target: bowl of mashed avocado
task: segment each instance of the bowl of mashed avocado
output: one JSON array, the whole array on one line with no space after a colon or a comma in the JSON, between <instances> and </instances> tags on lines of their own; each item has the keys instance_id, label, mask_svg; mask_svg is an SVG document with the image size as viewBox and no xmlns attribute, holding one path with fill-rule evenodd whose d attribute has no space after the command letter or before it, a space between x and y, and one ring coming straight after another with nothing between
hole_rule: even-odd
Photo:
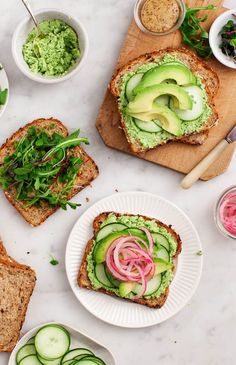
<instances>
[{"instance_id":1,"label":"bowl of mashed avocado","mask_svg":"<svg viewBox=\"0 0 236 365\"><path fill-rule=\"evenodd\" d=\"M21 71L32 80L44 83L56 83L64 81L73 76L83 66L88 50L88 38L83 26L70 15L58 10L52 9L45 9L35 12L40 28L40 32L35 28L31 18L28 17L20 23L14 33L12 43L12 51L15 62Z\"/></svg>"}]
</instances>

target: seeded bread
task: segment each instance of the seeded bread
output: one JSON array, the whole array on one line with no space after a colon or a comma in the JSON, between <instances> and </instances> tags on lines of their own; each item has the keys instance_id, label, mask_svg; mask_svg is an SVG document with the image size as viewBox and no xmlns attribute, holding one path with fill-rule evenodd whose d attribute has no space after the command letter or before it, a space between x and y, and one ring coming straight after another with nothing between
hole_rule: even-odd
<instances>
[{"instance_id":1,"label":"seeded bread","mask_svg":"<svg viewBox=\"0 0 236 365\"><path fill-rule=\"evenodd\" d=\"M99 230L102 223L106 220L108 216L111 212L102 213L94 219L93 226L94 235L92 239L88 241L86 246L81 265L79 270L78 279L78 284L81 288L85 288L90 290L94 290L112 296L116 296L116 294L109 291L103 288L95 290L92 286L87 273L87 257L91 251L96 234ZM168 296L169 288L166 288L165 292L158 298L150 299L141 298L137 299L124 299L129 300L138 304L145 305L150 308L161 308L164 304ZM174 257L175 259L181 252L182 246L182 242L179 235L175 232L173 228L157 220L143 216L140 216L146 220L153 220L160 226L165 228L172 236L176 242L177 246L176 253ZM112 212L112 214L119 216L124 215L128 216L131 214L121 214Z\"/></svg>"},{"instance_id":2,"label":"seeded bread","mask_svg":"<svg viewBox=\"0 0 236 365\"><path fill-rule=\"evenodd\" d=\"M14 143L18 141L27 134L28 129L33 126L40 129L44 129L50 136L55 132L60 134L65 137L69 134L67 128L58 120L52 118L50 119L39 119L32 122L21 128L10 137L3 145L0 149L0 165L3 163L4 157L13 153L14 151ZM6 197L22 216L25 220L33 226L37 226L41 224L59 208L50 207L46 203L40 208L33 206L25 208L24 202L16 200L16 192L14 186L13 186L4 192ZM75 187L68 193L68 200L70 199L80 191L90 184L98 176L98 168L90 156L79 146L77 146L70 150L70 155L83 158L83 163L80 168L77 178L75 182ZM55 192L57 188L56 184L53 188Z\"/></svg>"},{"instance_id":3,"label":"seeded bread","mask_svg":"<svg viewBox=\"0 0 236 365\"><path fill-rule=\"evenodd\" d=\"M199 132L178 137L174 137L170 140L164 141L159 145L164 144L170 141L177 141L190 144L203 144L207 138L210 129L218 123L218 114L215 107L214 98L219 88L219 79L217 75L207 64L197 57L194 53L187 49L182 47L183 48L169 48L142 55L131 61L126 65L122 67L115 73L109 86L111 93L119 100L122 82L122 76L131 71L135 71L136 69L144 64L161 61L166 54L173 55L177 57L181 61L195 74L201 77L208 95L208 103L212 110L212 113ZM131 140L122 115L120 114L121 125L128 141L133 151L137 153L143 152L145 150L138 140Z\"/></svg>"},{"instance_id":4,"label":"seeded bread","mask_svg":"<svg viewBox=\"0 0 236 365\"><path fill-rule=\"evenodd\" d=\"M36 276L34 271L30 267L18 263L6 254L7 253L1 241L0 242L0 352L9 352L13 350L18 340L25 317L30 298L34 289L36 281Z\"/></svg>"}]
</instances>

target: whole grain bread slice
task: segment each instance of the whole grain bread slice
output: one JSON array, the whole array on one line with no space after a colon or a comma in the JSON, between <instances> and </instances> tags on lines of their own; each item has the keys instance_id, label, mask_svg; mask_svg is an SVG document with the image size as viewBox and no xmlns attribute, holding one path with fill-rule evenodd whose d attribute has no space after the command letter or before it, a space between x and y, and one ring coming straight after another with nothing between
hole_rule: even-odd
<instances>
[{"instance_id":1,"label":"whole grain bread slice","mask_svg":"<svg viewBox=\"0 0 236 365\"><path fill-rule=\"evenodd\" d=\"M7 155L11 155L14 151L14 143L18 141L27 134L28 129L33 126L39 129L43 129L48 135L52 135L55 132L65 137L68 135L68 129L59 121L50 117L50 119L38 119L21 128L16 132L4 143L0 149L0 165L2 164L4 159ZM51 207L45 203L40 208L35 206L27 207L26 209L24 202L20 201L16 199L16 191L14 185L4 192L6 197L27 222L33 226L37 226L41 224L59 208ZM70 200L75 195L91 183L97 176L99 172L97 166L90 156L86 153L82 147L78 146L70 149L70 155L82 158L83 162L78 173L74 188L69 191L67 199ZM52 190L56 191L57 188L56 183Z\"/></svg>"},{"instance_id":2,"label":"whole grain bread slice","mask_svg":"<svg viewBox=\"0 0 236 365\"><path fill-rule=\"evenodd\" d=\"M11 352L15 346L20 334L20 331L24 322L26 313L30 299L36 283L36 276L34 271L28 266L20 264L10 257L7 254L2 242L0 240L0 352Z\"/></svg>"},{"instance_id":3,"label":"whole grain bread slice","mask_svg":"<svg viewBox=\"0 0 236 365\"><path fill-rule=\"evenodd\" d=\"M94 234L93 238L89 240L86 246L81 264L78 275L78 284L81 288L85 288L90 290L94 290L105 294L117 297L115 293L109 291L103 288L97 289L93 288L87 273L87 258L92 249L94 245L94 241L96 234L99 230L101 225L107 218L111 213L117 216L117 217L123 215L128 216L132 216L132 214L126 214L128 213L123 214L111 212L104 212L95 218L93 222L93 228ZM152 299L139 298L139 299L124 299L129 300L138 304L144 305L150 308L161 308L164 304L168 296L169 290L169 286L165 291L160 297ZM175 259L181 253L182 247L182 242L180 237L171 226L168 226L160 221L155 219L144 216L140 216L146 220L154 220L160 227L164 227L171 235L174 239L177 245L176 253L174 257Z\"/></svg>"},{"instance_id":4,"label":"whole grain bread slice","mask_svg":"<svg viewBox=\"0 0 236 365\"><path fill-rule=\"evenodd\" d=\"M170 140L161 142L159 145L164 144L170 141L177 141L190 144L203 144L208 136L209 130L218 123L218 114L215 107L214 98L219 88L219 79L215 71L212 70L209 65L200 59L191 51L183 47L181 48L168 48L142 55L131 61L126 65L120 68L113 76L109 88L112 94L119 100L122 83L122 77L127 73L131 71L135 71L144 64L161 61L167 54L175 56L181 61L195 74L201 78L207 92L209 105L212 110L212 113L201 129L201 130L196 133L192 133L181 137L174 137ZM143 152L145 150L138 140L131 140L122 115L120 113L120 122L129 143L133 151L137 153Z\"/></svg>"}]
</instances>

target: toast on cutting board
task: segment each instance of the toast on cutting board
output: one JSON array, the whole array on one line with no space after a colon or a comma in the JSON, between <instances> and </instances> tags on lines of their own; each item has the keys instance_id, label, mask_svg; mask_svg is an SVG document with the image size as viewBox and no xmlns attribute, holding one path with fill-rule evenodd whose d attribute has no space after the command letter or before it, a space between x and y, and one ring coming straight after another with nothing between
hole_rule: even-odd
<instances>
[{"instance_id":1,"label":"toast on cutting board","mask_svg":"<svg viewBox=\"0 0 236 365\"><path fill-rule=\"evenodd\" d=\"M4 160L4 158L12 154L15 148L15 144L25 137L30 128L34 127L38 130L42 130L50 136L54 133L59 134L64 137L68 136L68 129L58 120L52 118L48 119L38 119L21 128L16 132L4 143L0 149L0 168ZM4 191L6 197L22 216L25 220L33 226L37 226L41 224L60 207L53 207L46 203L41 204L41 206L36 206L34 205L26 207L25 202L21 201L17 199L17 193L14 184ZM75 183L72 188L68 191L67 198L69 200L93 181L98 175L98 167L89 155L85 152L83 148L79 146L76 146L70 149L70 156L81 158L83 162L78 172ZM57 180L53 185L53 189L57 190Z\"/></svg>"},{"instance_id":2,"label":"toast on cutting board","mask_svg":"<svg viewBox=\"0 0 236 365\"><path fill-rule=\"evenodd\" d=\"M23 265L17 262L8 255L2 242L0 240L0 352L9 352L13 350L18 340L25 317L30 298L34 289L36 281L36 276L34 271L29 266Z\"/></svg>"},{"instance_id":3,"label":"toast on cutting board","mask_svg":"<svg viewBox=\"0 0 236 365\"><path fill-rule=\"evenodd\" d=\"M181 252L182 248L182 242L180 237L171 226L166 225L158 220L144 216L138 215L133 215L125 213L123 214L111 212L103 212L93 220L93 229L94 235L88 242L85 249L78 275L78 284L80 287L99 292L112 296L121 297L116 290L111 291L111 289L101 285L95 287L93 281L92 283L91 278L94 274L95 268L94 255L94 251L97 244L96 238L98 233L102 227L106 226L106 221L110 227L112 222L127 222L129 219L139 221L139 226L148 222L158 227L162 233L166 234L169 238L174 246L173 254L171 258L171 264L169 267L168 271L164 272L163 281L166 285L162 289L157 296L153 295L149 297L143 296L137 299L133 299L130 297L122 297L122 298L138 304L144 305L150 308L161 308L164 304L168 296L169 290L169 286L172 280L175 266L174 262L175 260ZM167 276L166 275L170 275L170 280L167 280ZM133 221L131 225L135 227Z\"/></svg>"},{"instance_id":4,"label":"toast on cutting board","mask_svg":"<svg viewBox=\"0 0 236 365\"><path fill-rule=\"evenodd\" d=\"M119 69L113 76L112 80L109 86L111 93L116 97L120 116L121 125L128 141L133 151L137 153L140 153L172 141L177 141L190 144L200 144L204 143L208 136L209 130L217 124L218 120L218 115L214 103L214 98L219 88L219 79L217 75L205 62L200 59L191 51L185 48L167 48L140 56ZM191 72L200 82L205 94L205 100L210 111L206 114L206 118L201 125L197 126L196 130L190 126L186 128L187 132L179 136L169 134L163 138L156 138L156 144L154 137L150 146L147 145L146 141L149 137L148 132L140 131L133 125L131 120L127 116L124 111L128 102L123 101L126 91L127 81L134 75L141 72L143 68L148 67L148 72L160 64L172 61L173 62L177 61L188 68ZM136 137L139 133L142 138Z\"/></svg>"}]
</instances>

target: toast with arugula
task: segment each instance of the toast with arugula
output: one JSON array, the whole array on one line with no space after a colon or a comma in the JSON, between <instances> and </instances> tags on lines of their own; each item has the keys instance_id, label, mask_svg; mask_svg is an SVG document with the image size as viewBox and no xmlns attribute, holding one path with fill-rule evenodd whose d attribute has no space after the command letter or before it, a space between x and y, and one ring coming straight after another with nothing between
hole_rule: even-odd
<instances>
[{"instance_id":1,"label":"toast with arugula","mask_svg":"<svg viewBox=\"0 0 236 365\"><path fill-rule=\"evenodd\" d=\"M170 284L173 278L174 264L174 260L180 254L182 246L181 240L179 236L172 227L165 224L156 219L138 215L111 213L102 213L94 219L93 225L94 235L87 243L78 276L78 284L81 288L85 288L132 301L138 304L146 305L151 308L159 308L163 306L168 296Z\"/></svg>"},{"instance_id":2,"label":"toast with arugula","mask_svg":"<svg viewBox=\"0 0 236 365\"><path fill-rule=\"evenodd\" d=\"M25 220L33 226L37 226L42 223L60 207L65 209L69 206L75 208L79 205L68 201L76 194L91 183L98 176L98 169L94 161L87 154L80 145L82 143L88 144L87 138L81 138L78 131L68 135L68 130L59 120L52 119L39 119L32 122L21 128L8 139L0 149L0 185L3 189L6 197L13 206L15 207Z\"/></svg>"},{"instance_id":3,"label":"toast with arugula","mask_svg":"<svg viewBox=\"0 0 236 365\"><path fill-rule=\"evenodd\" d=\"M0 242L0 352L9 352L13 350L19 337L21 328L23 324L30 299L36 283L36 276L34 271L30 267L18 263L9 256L8 255L1 241Z\"/></svg>"},{"instance_id":4,"label":"toast with arugula","mask_svg":"<svg viewBox=\"0 0 236 365\"><path fill-rule=\"evenodd\" d=\"M214 99L219 87L219 80L217 74L204 62L193 53L185 48L168 48L140 56L119 69L114 75L109 86L111 92L117 100L121 121L121 125L132 150L137 153L143 152L172 141L177 141L192 144L202 144L207 139L209 130L218 123L218 115L214 103Z\"/></svg>"}]
</instances>

